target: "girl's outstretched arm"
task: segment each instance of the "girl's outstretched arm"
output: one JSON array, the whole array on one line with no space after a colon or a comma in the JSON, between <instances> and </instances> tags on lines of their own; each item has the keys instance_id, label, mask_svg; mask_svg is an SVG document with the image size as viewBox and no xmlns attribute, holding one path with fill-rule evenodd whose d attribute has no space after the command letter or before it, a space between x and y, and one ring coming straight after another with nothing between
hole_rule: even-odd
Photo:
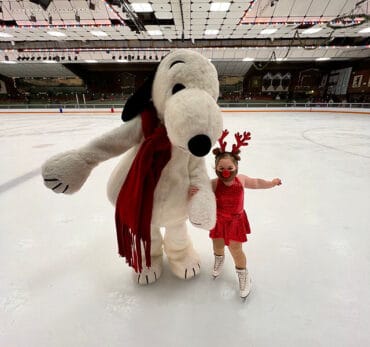
<instances>
[{"instance_id":1,"label":"girl's outstretched arm","mask_svg":"<svg viewBox=\"0 0 370 347\"><path fill-rule=\"evenodd\" d=\"M272 188L278 185L282 185L281 179L277 178L272 179L274 180L268 181L263 179L257 178L252 178L242 174L241 173L238 177L242 184L245 188L256 189L265 189Z\"/></svg>"}]
</instances>

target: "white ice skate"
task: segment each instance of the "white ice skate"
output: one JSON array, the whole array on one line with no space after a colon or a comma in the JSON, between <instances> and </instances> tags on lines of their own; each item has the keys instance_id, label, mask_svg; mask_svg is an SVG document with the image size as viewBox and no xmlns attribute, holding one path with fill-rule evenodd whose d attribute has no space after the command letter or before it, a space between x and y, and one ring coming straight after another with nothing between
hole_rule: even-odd
<instances>
[{"instance_id":1,"label":"white ice skate","mask_svg":"<svg viewBox=\"0 0 370 347\"><path fill-rule=\"evenodd\" d=\"M216 255L215 256L214 266L212 274L214 279L216 279L221 273L222 272L224 263L225 257L224 255L220 256Z\"/></svg>"},{"instance_id":2,"label":"white ice skate","mask_svg":"<svg viewBox=\"0 0 370 347\"><path fill-rule=\"evenodd\" d=\"M240 296L244 301L248 295L249 295L251 287L251 281L248 270L246 269L236 269L239 281Z\"/></svg>"}]
</instances>

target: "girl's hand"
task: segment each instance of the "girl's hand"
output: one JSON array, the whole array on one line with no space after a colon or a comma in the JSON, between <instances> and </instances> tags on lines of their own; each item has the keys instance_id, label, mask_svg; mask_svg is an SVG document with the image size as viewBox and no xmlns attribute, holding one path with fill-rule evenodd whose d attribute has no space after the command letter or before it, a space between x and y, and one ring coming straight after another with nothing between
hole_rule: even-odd
<instances>
[{"instance_id":1,"label":"girl's hand","mask_svg":"<svg viewBox=\"0 0 370 347\"><path fill-rule=\"evenodd\" d=\"M188 192L188 194L189 198L190 198L196 194L199 190L200 189L195 186L190 186Z\"/></svg>"},{"instance_id":2,"label":"girl's hand","mask_svg":"<svg viewBox=\"0 0 370 347\"><path fill-rule=\"evenodd\" d=\"M276 185L281 185L282 184L281 179L277 178L275 178L271 181L273 185L274 188Z\"/></svg>"}]
</instances>

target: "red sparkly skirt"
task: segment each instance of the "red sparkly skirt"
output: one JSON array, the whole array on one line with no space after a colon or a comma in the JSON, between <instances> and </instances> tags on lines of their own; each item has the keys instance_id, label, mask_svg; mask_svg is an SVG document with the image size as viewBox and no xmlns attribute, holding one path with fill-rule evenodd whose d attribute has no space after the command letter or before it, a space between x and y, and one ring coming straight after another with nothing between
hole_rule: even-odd
<instances>
[{"instance_id":1,"label":"red sparkly skirt","mask_svg":"<svg viewBox=\"0 0 370 347\"><path fill-rule=\"evenodd\" d=\"M219 238L224 239L225 244L229 245L230 241L243 242L247 242L247 234L251 233L249 222L244 210L241 214L236 215L228 216L217 214L217 219L215 227L210 232L210 238L214 239Z\"/></svg>"}]
</instances>

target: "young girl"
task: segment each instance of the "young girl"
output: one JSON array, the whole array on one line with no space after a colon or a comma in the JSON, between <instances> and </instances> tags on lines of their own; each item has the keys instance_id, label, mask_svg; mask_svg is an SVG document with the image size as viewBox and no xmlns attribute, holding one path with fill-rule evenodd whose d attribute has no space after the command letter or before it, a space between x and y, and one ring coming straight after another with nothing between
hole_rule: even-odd
<instances>
[{"instance_id":1,"label":"young girl","mask_svg":"<svg viewBox=\"0 0 370 347\"><path fill-rule=\"evenodd\" d=\"M240 294L241 298L246 298L250 291L251 283L249 274L247 268L246 257L242 248L242 243L247 241L246 235L250 233L250 228L247 216L244 210L244 188L257 189L265 189L274 187L281 184L279 177L269 181L257 178L251 178L242 174L238 174L238 166L240 147L249 145L246 141L250 140L250 133L244 132L243 137L238 133L235 136L237 143L233 145L231 153L226 151L226 143L223 139L228 135L228 131L224 130L220 140L219 138L220 147L213 150L215 157L215 171L218 178L212 180L213 191L215 192L217 205L217 218L216 225L210 232L210 237L213 242L213 249L215 258L213 272L214 279L221 274L225 258L224 251L225 244L228 248L233 257L239 281Z\"/></svg>"}]
</instances>

